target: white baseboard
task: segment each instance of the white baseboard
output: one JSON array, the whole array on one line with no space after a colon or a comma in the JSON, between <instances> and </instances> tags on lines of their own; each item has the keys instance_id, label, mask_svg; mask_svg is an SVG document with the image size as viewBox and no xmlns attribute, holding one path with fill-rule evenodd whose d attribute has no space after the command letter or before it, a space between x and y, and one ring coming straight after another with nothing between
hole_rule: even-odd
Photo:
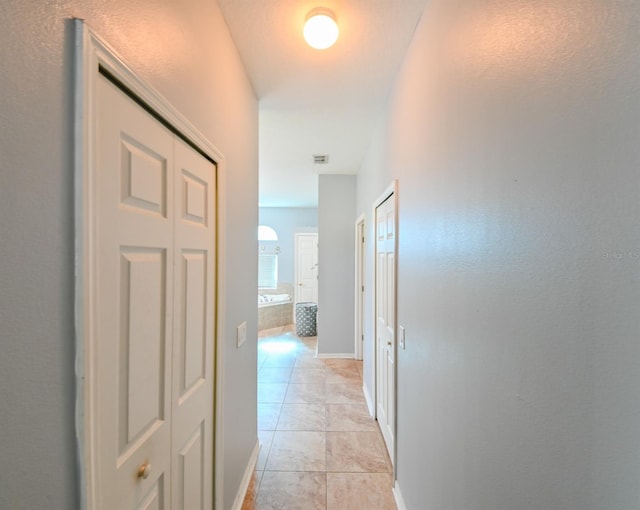
<instances>
[{"instance_id":1,"label":"white baseboard","mask_svg":"<svg viewBox=\"0 0 640 510\"><path fill-rule=\"evenodd\" d=\"M365 399L368 409L369 413L371 417L375 417L375 408L373 402L373 400L370 395L367 387L364 383L362 388Z\"/></svg>"},{"instance_id":2,"label":"white baseboard","mask_svg":"<svg viewBox=\"0 0 640 510\"><path fill-rule=\"evenodd\" d=\"M260 449L260 442L256 440L256 444L249 460L239 488L232 507L232 510L241 510L248 488L256 466Z\"/></svg>"},{"instance_id":3,"label":"white baseboard","mask_svg":"<svg viewBox=\"0 0 640 510\"><path fill-rule=\"evenodd\" d=\"M398 482L396 479L393 489L392 489L394 497L398 510L407 510L407 508L402 496L399 485L398 486Z\"/></svg>"},{"instance_id":4,"label":"white baseboard","mask_svg":"<svg viewBox=\"0 0 640 510\"><path fill-rule=\"evenodd\" d=\"M352 353L317 353L316 356L317 358L330 359L354 359L354 354Z\"/></svg>"}]
</instances>

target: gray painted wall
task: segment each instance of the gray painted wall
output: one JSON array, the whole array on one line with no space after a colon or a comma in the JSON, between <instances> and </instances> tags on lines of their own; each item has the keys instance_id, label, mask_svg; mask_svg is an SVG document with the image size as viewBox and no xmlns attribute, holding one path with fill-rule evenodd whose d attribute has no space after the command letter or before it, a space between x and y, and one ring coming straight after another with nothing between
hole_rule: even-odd
<instances>
[{"instance_id":1,"label":"gray painted wall","mask_svg":"<svg viewBox=\"0 0 640 510\"><path fill-rule=\"evenodd\" d=\"M0 323L2 351L0 358L0 402L3 410L0 428L0 509L72 509L78 507L78 474L75 437L74 314L73 148L72 99L73 47L71 17L82 17L115 47L133 69L168 99L225 154L227 195L224 227L226 239L224 276L227 286L225 295L225 347L224 478L225 508L230 508L256 439L256 344L257 312L255 307L257 200L257 101L215 1L204 0L174 1L114 0L107 3L96 0L47 1L6 0L0 4L0 18L6 21L0 36L0 120L3 129L0 139L0 261ZM242 349L235 350L235 327L247 319L249 340Z\"/></svg>"},{"instance_id":2,"label":"gray painted wall","mask_svg":"<svg viewBox=\"0 0 640 510\"><path fill-rule=\"evenodd\" d=\"M258 243L268 251L274 250L276 246L280 247L278 259L278 272L279 282L293 284L295 283L295 233L317 232L318 220L318 208L263 207L259 207L259 224L270 226L276 230L279 240L275 242L268 241Z\"/></svg>"},{"instance_id":3,"label":"gray painted wall","mask_svg":"<svg viewBox=\"0 0 640 510\"><path fill-rule=\"evenodd\" d=\"M406 349L398 354L398 485L408 509L459 510L632 510L640 503L640 408L637 395L640 382L639 186L640 78L640 6L638 2L595 0L521 2L517 0L452 1L429 1L389 100L389 105L358 179L358 210L366 212L371 233L371 203L393 177L399 178L399 324L406 326ZM373 390L372 331L368 327L364 382ZM369 296L367 324L373 323Z\"/></svg>"},{"instance_id":4,"label":"gray painted wall","mask_svg":"<svg viewBox=\"0 0 640 510\"><path fill-rule=\"evenodd\" d=\"M354 344L355 224L356 175L319 175L319 196L318 219L319 239L318 262L319 267L318 278L318 354L354 354Z\"/></svg>"}]
</instances>

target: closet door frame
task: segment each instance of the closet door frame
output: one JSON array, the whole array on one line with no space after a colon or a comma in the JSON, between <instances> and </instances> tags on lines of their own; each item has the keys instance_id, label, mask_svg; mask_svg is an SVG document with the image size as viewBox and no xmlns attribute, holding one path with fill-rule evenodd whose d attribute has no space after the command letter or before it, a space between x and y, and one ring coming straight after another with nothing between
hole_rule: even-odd
<instances>
[{"instance_id":1,"label":"closet door frame","mask_svg":"<svg viewBox=\"0 0 640 510\"><path fill-rule=\"evenodd\" d=\"M95 335L96 295L95 238L96 215L94 199L95 185L97 134L95 119L97 95L97 81L101 72L110 76L145 104L153 113L174 129L193 146L216 165L216 254L215 314L216 324L214 334L215 364L214 417L221 416L224 404L222 390L224 363L224 343L217 340L224 337L224 302L218 297L223 295L226 283L224 278L225 254L224 223L226 177L226 168L224 155L174 107L158 92L134 73L111 46L101 38L82 20L74 21L75 43L74 110L75 244L75 307L76 431L80 472L81 510L98 510L96 444L99 439L96 433L97 424L95 408ZM214 507L221 506L222 490L222 474L215 468L221 465L223 433L220 420L214 418Z\"/></svg>"}]
</instances>

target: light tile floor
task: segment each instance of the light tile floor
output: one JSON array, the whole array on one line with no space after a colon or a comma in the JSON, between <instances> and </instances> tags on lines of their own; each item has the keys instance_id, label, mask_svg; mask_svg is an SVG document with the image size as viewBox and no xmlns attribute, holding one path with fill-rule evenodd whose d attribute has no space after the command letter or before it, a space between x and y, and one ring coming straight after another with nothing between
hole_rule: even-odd
<instances>
[{"instance_id":1,"label":"light tile floor","mask_svg":"<svg viewBox=\"0 0 640 510\"><path fill-rule=\"evenodd\" d=\"M258 340L258 434L261 446L258 462L242 510L397 510L392 493L391 464L376 421L369 416L362 390L362 363L354 360L316 358L316 337L298 338L290 327L270 331Z\"/></svg>"}]
</instances>

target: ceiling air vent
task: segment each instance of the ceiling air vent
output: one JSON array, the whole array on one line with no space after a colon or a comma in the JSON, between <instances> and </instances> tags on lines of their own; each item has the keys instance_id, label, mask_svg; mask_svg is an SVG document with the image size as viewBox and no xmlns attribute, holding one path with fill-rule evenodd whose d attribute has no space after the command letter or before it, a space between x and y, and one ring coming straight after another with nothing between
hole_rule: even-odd
<instances>
[{"instance_id":1,"label":"ceiling air vent","mask_svg":"<svg viewBox=\"0 0 640 510\"><path fill-rule=\"evenodd\" d=\"M313 155L313 163L316 164L328 164L329 159L329 155Z\"/></svg>"}]
</instances>

